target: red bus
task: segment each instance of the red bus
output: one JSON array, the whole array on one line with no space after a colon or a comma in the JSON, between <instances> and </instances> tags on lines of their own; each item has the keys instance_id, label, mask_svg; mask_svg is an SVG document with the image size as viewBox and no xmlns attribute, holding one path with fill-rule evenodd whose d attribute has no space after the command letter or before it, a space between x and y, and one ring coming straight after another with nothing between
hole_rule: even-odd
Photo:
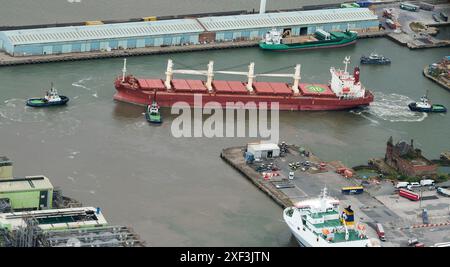
<instances>
[{"instance_id":1,"label":"red bus","mask_svg":"<svg viewBox=\"0 0 450 267\"><path fill-rule=\"evenodd\" d=\"M404 197L413 201L417 201L420 200L420 195L416 193L406 189L404 189L403 188L399 190L399 196L400 196Z\"/></svg>"}]
</instances>

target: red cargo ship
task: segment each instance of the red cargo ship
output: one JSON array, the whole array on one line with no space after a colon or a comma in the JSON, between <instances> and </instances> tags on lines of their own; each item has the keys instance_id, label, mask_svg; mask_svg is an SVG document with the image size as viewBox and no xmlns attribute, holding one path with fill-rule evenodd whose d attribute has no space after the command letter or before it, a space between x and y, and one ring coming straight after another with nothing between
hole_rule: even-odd
<instances>
[{"instance_id":1,"label":"red cargo ship","mask_svg":"<svg viewBox=\"0 0 450 267\"><path fill-rule=\"evenodd\" d=\"M369 105L373 100L373 94L362 86L359 77L359 68L355 67L353 75L347 72L347 67L349 63L349 58L344 58L345 70L330 68L331 80L328 85L312 83L300 83L300 65L296 65L294 74L254 74L254 63L249 64L249 72L223 71L213 71L213 61L209 62L207 70L173 70L173 61L169 59L166 74L166 79L142 79L126 74L126 58L124 61L123 74L115 80L115 87L117 91L114 96L115 100L141 105L150 105L154 99L161 107L170 107L177 102L184 102L193 107L202 107L209 102L217 102L225 109L228 103L254 103L258 106L262 103L267 103L268 108L271 108L273 102L279 102L279 110L342 110ZM212 80L215 73L247 76L247 82L219 80ZM293 84L279 82L256 82L255 77L289 77L293 79ZM206 81L198 80L172 79L175 73L181 74L202 75L207 77ZM202 97L200 103L193 100L196 94Z\"/></svg>"}]
</instances>

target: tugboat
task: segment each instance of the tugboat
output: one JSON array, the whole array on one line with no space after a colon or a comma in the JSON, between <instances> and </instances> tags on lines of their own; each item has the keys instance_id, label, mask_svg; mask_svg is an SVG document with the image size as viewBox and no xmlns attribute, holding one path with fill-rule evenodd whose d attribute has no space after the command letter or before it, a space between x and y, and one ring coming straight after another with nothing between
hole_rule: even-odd
<instances>
[{"instance_id":1,"label":"tugboat","mask_svg":"<svg viewBox=\"0 0 450 267\"><path fill-rule=\"evenodd\" d=\"M162 123L162 120L161 115L159 110L159 106L156 101L153 101L152 104L147 106L147 109L145 114L145 118L146 118L148 122L153 123Z\"/></svg>"},{"instance_id":2,"label":"tugboat","mask_svg":"<svg viewBox=\"0 0 450 267\"><path fill-rule=\"evenodd\" d=\"M362 56L360 59L361 64L380 64L384 65L392 63L391 62L391 60L381 55L379 55L375 53L371 53L368 57L366 56Z\"/></svg>"},{"instance_id":3,"label":"tugboat","mask_svg":"<svg viewBox=\"0 0 450 267\"><path fill-rule=\"evenodd\" d=\"M419 102L413 102L408 105L411 111L422 112L440 113L444 113L447 112L447 108L445 106L438 104L430 104L430 103L428 98L427 95L423 96L422 96Z\"/></svg>"},{"instance_id":4,"label":"tugboat","mask_svg":"<svg viewBox=\"0 0 450 267\"><path fill-rule=\"evenodd\" d=\"M65 96L59 95L57 91L53 86L53 83L51 83L51 89L47 91L45 97L43 98L31 98L26 101L26 105L28 106L35 107L43 107L56 106L65 105L69 100L69 98Z\"/></svg>"}]
</instances>

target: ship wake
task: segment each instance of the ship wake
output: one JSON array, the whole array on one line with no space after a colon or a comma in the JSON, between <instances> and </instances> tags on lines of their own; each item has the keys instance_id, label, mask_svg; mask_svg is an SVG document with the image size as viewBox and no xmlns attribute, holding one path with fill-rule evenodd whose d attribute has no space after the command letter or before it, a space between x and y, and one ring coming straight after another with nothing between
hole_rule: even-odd
<instances>
[{"instance_id":1,"label":"ship wake","mask_svg":"<svg viewBox=\"0 0 450 267\"><path fill-rule=\"evenodd\" d=\"M422 121L427 117L426 113L413 112L408 109L408 104L415 101L407 96L393 93L389 94L378 92L379 93L374 93L375 101L367 108L362 111L354 114L360 115L369 120L377 124L377 118L387 121L394 122L418 122Z\"/></svg>"}]
</instances>

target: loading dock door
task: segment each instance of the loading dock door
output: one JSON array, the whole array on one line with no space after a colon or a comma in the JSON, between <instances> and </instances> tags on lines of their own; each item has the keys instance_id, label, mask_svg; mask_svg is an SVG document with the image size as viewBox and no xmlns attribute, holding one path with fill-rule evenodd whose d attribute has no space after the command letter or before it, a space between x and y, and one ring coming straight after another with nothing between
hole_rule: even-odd
<instances>
[{"instance_id":1,"label":"loading dock door","mask_svg":"<svg viewBox=\"0 0 450 267\"><path fill-rule=\"evenodd\" d=\"M118 42L118 45L119 49L127 49L128 46L126 45L128 44L127 40L122 40Z\"/></svg>"},{"instance_id":2,"label":"loading dock door","mask_svg":"<svg viewBox=\"0 0 450 267\"><path fill-rule=\"evenodd\" d=\"M52 46L44 46L43 49L43 54L46 55L52 54Z\"/></svg>"},{"instance_id":3,"label":"loading dock door","mask_svg":"<svg viewBox=\"0 0 450 267\"><path fill-rule=\"evenodd\" d=\"M39 210L40 209L44 209L48 207L48 191L40 191Z\"/></svg>"},{"instance_id":4,"label":"loading dock door","mask_svg":"<svg viewBox=\"0 0 450 267\"><path fill-rule=\"evenodd\" d=\"M161 46L163 43L163 38L155 38L154 45L155 46Z\"/></svg>"},{"instance_id":5,"label":"loading dock door","mask_svg":"<svg viewBox=\"0 0 450 267\"><path fill-rule=\"evenodd\" d=\"M301 27L300 30L300 35L307 35L308 31L307 29L309 28L305 27Z\"/></svg>"},{"instance_id":6,"label":"loading dock door","mask_svg":"<svg viewBox=\"0 0 450 267\"><path fill-rule=\"evenodd\" d=\"M71 53L72 51L72 45L70 44L66 44L68 45L62 45L62 53Z\"/></svg>"}]
</instances>

